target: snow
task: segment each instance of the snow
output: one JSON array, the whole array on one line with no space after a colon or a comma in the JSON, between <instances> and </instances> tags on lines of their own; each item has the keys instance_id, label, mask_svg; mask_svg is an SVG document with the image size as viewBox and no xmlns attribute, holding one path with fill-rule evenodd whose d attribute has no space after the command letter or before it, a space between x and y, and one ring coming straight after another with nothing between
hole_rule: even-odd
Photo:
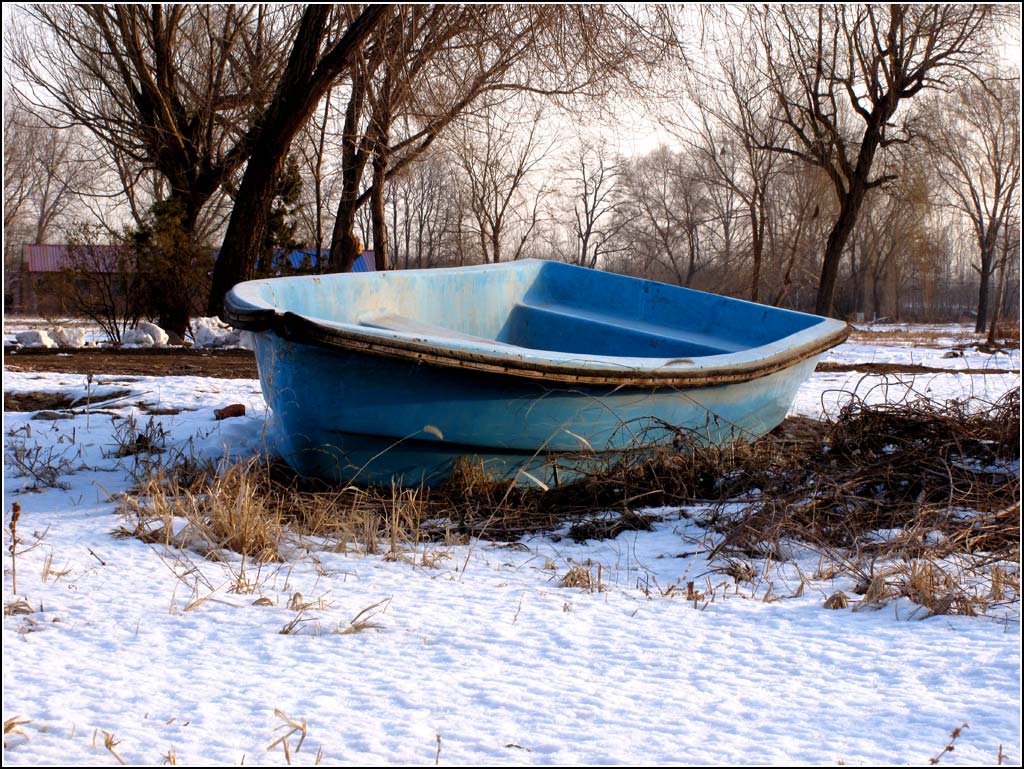
<instances>
[{"instance_id":1,"label":"snow","mask_svg":"<svg viewBox=\"0 0 1024 769\"><path fill-rule=\"evenodd\" d=\"M32 420L32 414L4 412L4 521L19 502L17 591L36 611L3 622L3 718L27 722L5 737L4 765L115 764L110 748L128 764L162 764L169 753L181 764L287 763L281 737L287 738L291 763L361 764L558 765L593 764L925 764L949 742L951 730L968 722L943 764L1020 763L1021 645L1018 603L1001 617L934 616L904 599L877 610L823 610L825 598L841 589L854 599L850 578L817 574L818 556L795 547L793 562L764 566L752 581L736 583L707 560L713 537L698 524L701 508L661 508L655 530L577 544L554 533L514 543L418 544L399 559L335 549L332 543L294 537L287 562L260 566L230 554L222 562L110 535L119 523L114 498L129 487L132 459L113 456L122 415L166 430L168 448L213 458L268 451L265 404L257 381L187 377L97 376L4 372L5 392L49 391L87 397L91 408L63 421ZM1020 382L1019 374L882 376L852 373L815 374L800 392L793 413L834 415L847 385L871 400L923 392L944 397L981 394L993 399ZM61 488L34 489L11 460L38 447L64 468ZM929 361L929 350L863 345L831 354L850 363L886 361L905 352ZM559 587L559 579L574 565L601 564L601 592ZM10 532L4 529L4 603L14 599ZM217 422L213 410L236 401L246 406L246 416ZM311 603L294 634L279 632L298 616L289 603ZM356 616L373 605L363 631L344 633ZM284 717L307 726L305 742L289 732ZM96 406L103 394L123 389L133 395ZM139 405L180 412L150 415ZM689 582L704 596L687 598Z\"/></svg>"},{"instance_id":2,"label":"snow","mask_svg":"<svg viewBox=\"0 0 1024 769\"><path fill-rule=\"evenodd\" d=\"M5 343L32 346L79 348L86 346L106 346L110 341L97 324L79 319L64 319L52 320L43 318L21 317L13 319L5 319L4 327ZM190 320L192 346L199 348L252 348L247 332L235 330L217 317L200 317ZM158 346L166 346L170 340L168 334L155 323L140 321L135 327L127 330L122 336L122 345L131 348Z\"/></svg>"},{"instance_id":3,"label":"snow","mask_svg":"<svg viewBox=\"0 0 1024 769\"><path fill-rule=\"evenodd\" d=\"M872 405L883 403L902 403L925 397L937 401L976 399L981 402L993 403L1007 392L1020 384L1020 373L992 373L983 375L943 374L870 374L854 371L841 373L825 372L815 373L799 390L790 414L819 418L825 415L834 415L854 398Z\"/></svg>"},{"instance_id":4,"label":"snow","mask_svg":"<svg viewBox=\"0 0 1024 769\"><path fill-rule=\"evenodd\" d=\"M885 342L872 344L856 341L849 341L825 353L821 360L825 363L850 364L879 363L925 366L931 368L959 370L992 369L1020 369L1021 356L1020 347L1005 352L989 353L979 352L976 348L954 349L966 343L963 339L947 338L925 346L917 344Z\"/></svg>"},{"instance_id":5,"label":"snow","mask_svg":"<svg viewBox=\"0 0 1024 769\"><path fill-rule=\"evenodd\" d=\"M245 346L241 337L247 332L236 331L222 321L217 317L202 317L192 320L192 333L195 347L204 348L234 347Z\"/></svg>"},{"instance_id":6,"label":"snow","mask_svg":"<svg viewBox=\"0 0 1024 769\"><path fill-rule=\"evenodd\" d=\"M54 319L26 316L4 317L4 345L17 343L17 335L26 330L38 330L56 335L58 329L65 333L75 331L80 331L84 334L83 346L94 346L104 343L106 338L99 326L91 321L79 318L60 318Z\"/></svg>"},{"instance_id":7,"label":"snow","mask_svg":"<svg viewBox=\"0 0 1024 769\"><path fill-rule=\"evenodd\" d=\"M169 340L168 334L156 324L146 321L139 321L135 327L126 331L122 336L121 342L127 347L166 346Z\"/></svg>"},{"instance_id":8,"label":"snow","mask_svg":"<svg viewBox=\"0 0 1024 769\"><path fill-rule=\"evenodd\" d=\"M82 328L65 328L57 325L51 333L52 337L58 346L66 348L72 348L76 349L81 348L85 345L86 339L86 331Z\"/></svg>"},{"instance_id":9,"label":"snow","mask_svg":"<svg viewBox=\"0 0 1024 769\"><path fill-rule=\"evenodd\" d=\"M985 353L971 347L962 350L962 356L945 358L952 349L980 339L962 326L912 326L902 324L898 327L884 326L888 330L922 329L930 333L941 331L943 336L911 343L898 336L873 343L859 341L855 338L825 353L820 362L854 366L861 365L865 369L842 372L817 372L800 390L790 413L818 418L835 413L854 396L869 404L903 402L924 396L937 401L975 399L990 403L1020 384L1021 350L1019 346L1002 352ZM943 372L875 374L865 364L890 364L923 366ZM977 376L954 373L965 370L988 372Z\"/></svg>"},{"instance_id":10,"label":"snow","mask_svg":"<svg viewBox=\"0 0 1024 769\"><path fill-rule=\"evenodd\" d=\"M16 336L17 343L27 347L41 347L52 348L57 346L57 344L46 331L34 330L19 332Z\"/></svg>"}]
</instances>

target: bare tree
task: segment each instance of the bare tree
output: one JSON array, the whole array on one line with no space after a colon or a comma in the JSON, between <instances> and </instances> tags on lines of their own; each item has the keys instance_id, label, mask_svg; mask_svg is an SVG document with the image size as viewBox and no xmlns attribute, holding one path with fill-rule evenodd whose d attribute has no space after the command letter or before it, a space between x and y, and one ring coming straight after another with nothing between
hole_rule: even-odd
<instances>
[{"instance_id":1,"label":"bare tree","mask_svg":"<svg viewBox=\"0 0 1024 769\"><path fill-rule=\"evenodd\" d=\"M304 170L313 184L304 184L303 189L307 199L299 211L304 219L304 230L310 235L317 265L322 265L325 239L325 229L324 214L326 193L325 176L326 172L325 163L328 140L328 128L332 109L331 88L324 98L321 116L316 116L303 127L296 149L303 162Z\"/></svg>"},{"instance_id":2,"label":"bare tree","mask_svg":"<svg viewBox=\"0 0 1024 769\"><path fill-rule=\"evenodd\" d=\"M83 194L96 173L96 167L85 154L78 133L73 130L60 130L46 124L30 111L10 93L4 103L4 262L5 294L15 296L14 283L20 279L20 253L24 243L46 243L62 225L67 225Z\"/></svg>"},{"instance_id":3,"label":"bare tree","mask_svg":"<svg viewBox=\"0 0 1024 769\"><path fill-rule=\"evenodd\" d=\"M695 276L704 265L701 243L702 232L708 221L708 203L700 172L689 157L663 146L645 156L632 160L623 172L622 181L623 204L618 214L626 220L621 234L628 241L631 258L635 263L630 269L650 277L667 278L683 286L691 286Z\"/></svg>"},{"instance_id":4,"label":"bare tree","mask_svg":"<svg viewBox=\"0 0 1024 769\"><path fill-rule=\"evenodd\" d=\"M458 206L458 174L451 162L439 152L434 152L407 169L405 173L393 180L388 187L389 227L393 235L394 266L405 268L418 268L451 264L457 257L454 240L448 236L454 230L456 218L462 214Z\"/></svg>"},{"instance_id":5,"label":"bare tree","mask_svg":"<svg viewBox=\"0 0 1024 769\"><path fill-rule=\"evenodd\" d=\"M549 189L546 184L531 178L533 172L545 159L552 149L554 139L542 139L540 126L541 116L537 111L520 134L518 125L489 110L480 117L464 123L460 129L457 153L472 231L476 238L482 261L493 263L519 259L543 216L541 204Z\"/></svg>"},{"instance_id":6,"label":"bare tree","mask_svg":"<svg viewBox=\"0 0 1024 769\"><path fill-rule=\"evenodd\" d=\"M78 225L69 232L68 266L57 275L57 284L54 289L67 298L73 311L93 320L112 343L119 343L125 331L136 324L142 316L143 274L136 249L130 244L122 242L109 245L99 245L104 235L94 226Z\"/></svg>"},{"instance_id":7,"label":"bare tree","mask_svg":"<svg viewBox=\"0 0 1024 769\"><path fill-rule=\"evenodd\" d=\"M908 284L914 278L926 295L930 290L933 261L927 228L928 214L932 204L926 167L914 153L904 152L898 179L867 200L850 241L850 278L841 294L852 311L864 312L869 318L886 316L900 319L911 293Z\"/></svg>"},{"instance_id":8,"label":"bare tree","mask_svg":"<svg viewBox=\"0 0 1024 769\"><path fill-rule=\"evenodd\" d=\"M993 305L987 336L987 343L989 347L994 347L997 342L998 327L1001 315L1005 311L1004 304L1008 294L1009 279L1011 272L1011 264L1020 264L1020 229L1019 202L1015 216L1008 217L1008 221L1002 227L1002 237L1000 267L1000 278L998 286L997 298Z\"/></svg>"},{"instance_id":9,"label":"bare tree","mask_svg":"<svg viewBox=\"0 0 1024 769\"><path fill-rule=\"evenodd\" d=\"M5 233L22 216L37 185L32 151L34 143L32 128L26 128L23 114L16 108L17 100L9 94L4 97L3 111L4 219Z\"/></svg>"},{"instance_id":10,"label":"bare tree","mask_svg":"<svg viewBox=\"0 0 1024 769\"><path fill-rule=\"evenodd\" d=\"M1019 197L1020 173L1020 91L1017 83L1009 79L992 78L986 81L967 84L955 90L947 102L936 102L928 114L929 131L926 137L938 176L957 208L968 218L975 235L978 260L973 266L979 276L976 331L983 332L989 319L991 284L997 268L999 236Z\"/></svg>"},{"instance_id":11,"label":"bare tree","mask_svg":"<svg viewBox=\"0 0 1024 769\"><path fill-rule=\"evenodd\" d=\"M295 6L169 5L56 5L25 5L17 12L25 15L5 42L16 73L27 84L22 95L55 125L82 125L114 151L126 176L153 168L167 181L168 200L183 211L185 232L194 233L203 208L221 187L230 184L255 147L265 109L284 70L297 16ZM183 334L188 320L181 307L160 324Z\"/></svg>"},{"instance_id":12,"label":"bare tree","mask_svg":"<svg viewBox=\"0 0 1024 769\"><path fill-rule=\"evenodd\" d=\"M719 20L726 35L713 43L708 65L701 71L693 71L692 97L701 108L694 113L689 111L690 134L688 142L707 170L713 197L737 195L744 212L751 267L746 295L753 301L759 300L767 244L772 186L781 166L779 154L768 148L779 144L783 129L776 100L750 65L750 50L755 43L749 30L730 15ZM730 233L725 232L725 241L731 242ZM715 187L722 187L722 193L714 194Z\"/></svg>"},{"instance_id":13,"label":"bare tree","mask_svg":"<svg viewBox=\"0 0 1024 769\"><path fill-rule=\"evenodd\" d=\"M381 213L382 187L423 154L460 116L512 93L542 94L568 103L575 99L594 99L614 88L642 82L676 45L670 11L661 7L629 8L611 5L494 5L402 6L381 34L386 44L368 47L352 74L352 89L346 113L341 170L344 181L332 238L332 269L347 271L355 259L353 230L358 208L374 197L373 209ZM376 216L374 248L382 262L388 261L375 239L385 235L380 215ZM372 163L373 180L367 185L362 182L367 163ZM393 129L401 124L404 130L398 135Z\"/></svg>"},{"instance_id":14,"label":"bare tree","mask_svg":"<svg viewBox=\"0 0 1024 769\"><path fill-rule=\"evenodd\" d=\"M433 142L441 126L447 124L458 112L435 118L433 132L423 133L411 119L422 99L418 89L430 75L438 76L435 59L461 47L458 40L491 12L486 7L442 6L400 6L390 12L371 45L366 47L352 63L350 77L351 82L342 135L341 192L331 240L332 270L348 271L358 256L354 231L357 212L365 202L370 201L374 251L378 269L387 269L390 265L384 214L385 183L391 165L391 178ZM406 126L409 134L403 142L391 136L396 123ZM365 186L364 177L368 163L371 168L371 183Z\"/></svg>"},{"instance_id":15,"label":"bare tree","mask_svg":"<svg viewBox=\"0 0 1024 769\"><path fill-rule=\"evenodd\" d=\"M877 156L895 143L914 140L906 109L899 108L923 90L947 85L965 72L977 68L987 56L993 19L1001 12L996 6L962 5L781 5L746 7L747 21L756 30L758 42L757 73L779 104L779 119L785 128L784 141L764 145L823 168L829 174L838 200L838 213L825 246L815 309L820 314L830 314L840 260L868 192L892 179L892 173L876 171Z\"/></svg>"},{"instance_id":16,"label":"bare tree","mask_svg":"<svg viewBox=\"0 0 1024 769\"><path fill-rule=\"evenodd\" d=\"M11 59L18 74L29 84L23 94L56 124L79 124L141 166L158 170L168 182L170 197L180 200L188 223L194 223L207 199L245 164L252 145L249 130L259 118L284 67L296 11L291 7L204 5L35 5L22 7L28 21L11 38Z\"/></svg>"},{"instance_id":17,"label":"bare tree","mask_svg":"<svg viewBox=\"0 0 1024 769\"><path fill-rule=\"evenodd\" d=\"M835 199L831 191L831 183L822 170L793 159L785 159L774 178L766 217L766 248L767 268L764 273L771 304L803 309L813 306L820 268L820 255L830 227L829 222L834 216Z\"/></svg>"},{"instance_id":18,"label":"bare tree","mask_svg":"<svg viewBox=\"0 0 1024 769\"><path fill-rule=\"evenodd\" d=\"M606 257L622 249L621 240L617 237L625 225L625 219L617 215L622 206L620 191L616 185L622 170L622 160L613 154L606 141L591 141L583 140L573 158L573 169L569 179L573 213L571 226L573 238L572 262L579 265L594 268Z\"/></svg>"},{"instance_id":19,"label":"bare tree","mask_svg":"<svg viewBox=\"0 0 1024 769\"><path fill-rule=\"evenodd\" d=\"M80 138L74 130L60 130L48 125L26 109L15 112L16 99L10 98L4 105L5 204L4 209L4 226L10 228L18 218L28 227L27 234L33 243L45 242L55 223L76 201L95 171L81 151Z\"/></svg>"}]
</instances>

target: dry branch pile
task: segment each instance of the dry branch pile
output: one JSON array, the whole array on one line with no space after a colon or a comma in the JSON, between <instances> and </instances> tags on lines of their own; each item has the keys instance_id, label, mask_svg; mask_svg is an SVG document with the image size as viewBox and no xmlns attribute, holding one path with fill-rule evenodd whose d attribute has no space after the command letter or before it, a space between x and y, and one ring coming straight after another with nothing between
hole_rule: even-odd
<instances>
[{"instance_id":1,"label":"dry branch pile","mask_svg":"<svg viewBox=\"0 0 1024 769\"><path fill-rule=\"evenodd\" d=\"M954 401L941 404L923 398L903 404L868 405L853 398L818 438L793 456L789 468L772 474L754 501L718 520L716 526L726 534L722 549L764 554L766 546L787 537L833 548L872 548L909 557L926 552L988 552L1000 558L1017 558L1020 536L1019 513L1020 389L1014 390L992 405ZM883 542L870 543L865 537L875 531L899 532Z\"/></svg>"}]
</instances>

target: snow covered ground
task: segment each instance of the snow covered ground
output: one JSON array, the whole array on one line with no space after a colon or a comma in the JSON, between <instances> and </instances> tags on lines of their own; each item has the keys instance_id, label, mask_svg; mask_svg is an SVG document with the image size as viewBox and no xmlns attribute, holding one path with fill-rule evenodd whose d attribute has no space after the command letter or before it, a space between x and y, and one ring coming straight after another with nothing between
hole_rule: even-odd
<instances>
[{"instance_id":1,"label":"snow covered ground","mask_svg":"<svg viewBox=\"0 0 1024 769\"><path fill-rule=\"evenodd\" d=\"M952 729L969 723L941 764L1021 763L1021 649L1019 604L999 618L931 617L905 599L875 611L822 609L826 595L851 588L849 578L819 574L817 555L796 551L794 560L740 583L709 566L707 533L693 522L696 509L662 509L655 530L578 544L555 536L532 537L515 544L423 545L400 561L348 552L296 537L287 563L260 567L231 555L219 562L110 535L119 523L112 498L129 487L130 458L113 457L120 415L160 424L168 445L204 456L247 456L266 447L265 406L257 381L180 377L103 377L5 371L4 392L48 391L88 397L96 412L58 420L33 420L31 413L4 412L4 523L9 523L14 501L21 505L16 561L10 557L11 533L4 528L4 604L20 595L34 612L3 617L3 719L15 719L4 739L4 765L131 763L264 763L520 765L539 764L925 764L949 742ZM1020 374L881 376L847 373L815 374L798 395L794 413L834 413L844 388L878 399L917 390L939 398L981 394L993 400L1020 382ZM945 345L934 347L850 344L831 352L827 360L856 363L901 360L943 367L1020 369L1020 351L996 358L943 359ZM60 487L34 491L13 457L58 466ZM596 572L600 563L602 592L559 587L560 578L576 564ZM234 401L246 405L246 416L216 422L212 410ZM133 404L140 402L180 413L150 416ZM126 389L133 395L97 405L107 393ZM364 609L362 632L346 632ZM686 597L689 581L701 597ZM299 616L293 633L280 632Z\"/></svg>"}]
</instances>

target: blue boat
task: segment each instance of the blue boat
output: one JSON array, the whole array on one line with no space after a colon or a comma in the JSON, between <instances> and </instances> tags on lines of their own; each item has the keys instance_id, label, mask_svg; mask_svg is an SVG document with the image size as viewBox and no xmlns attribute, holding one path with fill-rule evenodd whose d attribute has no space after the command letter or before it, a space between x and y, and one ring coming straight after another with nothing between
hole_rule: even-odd
<instances>
[{"instance_id":1,"label":"blue boat","mask_svg":"<svg viewBox=\"0 0 1024 769\"><path fill-rule=\"evenodd\" d=\"M847 338L845 322L542 259L502 264L425 270L274 278L237 284L225 299L227 321L252 332L262 390L274 416L278 448L297 473L330 481L437 486L458 467L477 467L490 477L547 485L612 459L624 450L670 444L680 427L700 440L719 444L761 436L782 422L801 383L812 373L819 355Z\"/></svg>"}]
</instances>

